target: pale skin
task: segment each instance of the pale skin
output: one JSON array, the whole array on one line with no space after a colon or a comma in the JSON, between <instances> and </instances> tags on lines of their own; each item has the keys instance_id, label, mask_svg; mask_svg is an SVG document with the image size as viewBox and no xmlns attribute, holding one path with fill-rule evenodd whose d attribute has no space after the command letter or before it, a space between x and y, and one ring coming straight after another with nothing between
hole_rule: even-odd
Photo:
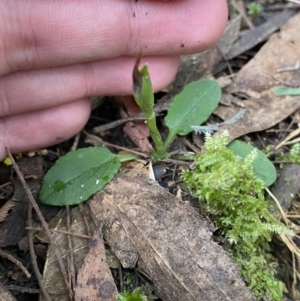
<instances>
[{"instance_id":1,"label":"pale skin","mask_svg":"<svg viewBox=\"0 0 300 301\"><path fill-rule=\"evenodd\" d=\"M0 160L5 156L5 146L12 152L18 152L41 148L56 144L71 137L83 128L90 115L89 97L97 95L118 95L131 94L132 79L131 75L136 57L141 49L149 66L154 88L157 91L168 85L175 75L178 67L179 55L203 51L207 49L217 42L225 27L227 18L227 0L175 0L171 1L155 0L112 0L0 0L0 142Z\"/></svg>"}]
</instances>

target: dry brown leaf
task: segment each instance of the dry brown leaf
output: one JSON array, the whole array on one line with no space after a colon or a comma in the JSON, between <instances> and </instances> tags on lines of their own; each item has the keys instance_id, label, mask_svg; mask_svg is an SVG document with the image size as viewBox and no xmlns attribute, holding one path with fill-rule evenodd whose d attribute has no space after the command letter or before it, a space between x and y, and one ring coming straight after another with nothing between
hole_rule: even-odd
<instances>
[{"instance_id":1,"label":"dry brown leaf","mask_svg":"<svg viewBox=\"0 0 300 301\"><path fill-rule=\"evenodd\" d=\"M17 301L5 285L0 282L0 301Z\"/></svg>"},{"instance_id":2,"label":"dry brown leaf","mask_svg":"<svg viewBox=\"0 0 300 301\"><path fill-rule=\"evenodd\" d=\"M148 139L150 135L149 129L144 120L136 120L127 122L123 128L124 131L135 144L140 149L145 152L151 152L153 149ZM123 109L120 110L121 118L125 118L133 116L142 112L140 108L135 101L133 96L122 96L119 97L123 104L126 109L126 113Z\"/></svg>"},{"instance_id":3,"label":"dry brown leaf","mask_svg":"<svg viewBox=\"0 0 300 301\"><path fill-rule=\"evenodd\" d=\"M254 300L252 294L245 286L239 274L237 266L228 257L223 249L211 240L211 232L208 226L208 222L201 216L196 211L190 204L181 201L144 175L133 170L128 169L119 173L116 178L101 191L97 193L89 203L92 211L97 218L103 222L103 233L106 239L114 235L120 240L118 246L112 245L113 250L118 253L117 248L122 248L122 256L131 256L132 252L139 255L139 265L149 276L153 282L157 294L165 301L209 301L243 301ZM128 249L128 245L122 246L122 241L130 241L134 250ZM122 235L119 236L120 228Z\"/></svg>"},{"instance_id":4,"label":"dry brown leaf","mask_svg":"<svg viewBox=\"0 0 300 301\"><path fill-rule=\"evenodd\" d=\"M75 301L81 301L85 300L92 301L116 301L117 289L112 276L109 268L106 261L105 250L101 230L100 228L96 230L90 243L90 248L89 252L84 261L84 264L78 273L77 281L77 285L75 291Z\"/></svg>"},{"instance_id":5,"label":"dry brown leaf","mask_svg":"<svg viewBox=\"0 0 300 301\"><path fill-rule=\"evenodd\" d=\"M0 222L3 222L7 217L9 213L10 209L11 209L17 205L16 201L12 200L8 200L0 209Z\"/></svg>"},{"instance_id":6,"label":"dry brown leaf","mask_svg":"<svg viewBox=\"0 0 300 301\"><path fill-rule=\"evenodd\" d=\"M264 41L273 33L292 16L294 12L291 10L285 10L271 18L266 22L252 30L250 30L245 34L234 44L226 55L227 60L231 59L243 53L257 45L263 41Z\"/></svg>"},{"instance_id":7,"label":"dry brown leaf","mask_svg":"<svg viewBox=\"0 0 300 301\"><path fill-rule=\"evenodd\" d=\"M275 76L282 81L290 83L294 85L298 84L300 87L300 70L296 71L277 74L277 70L282 67L295 65L300 56L300 37L299 33L300 23L300 13L292 18L281 28L281 32L271 36L269 40L249 63L243 67L237 75L235 82L239 90L251 90L261 94L260 98L256 99L250 99L243 102L247 111L243 118L234 124L221 127L219 131L226 129L229 131L231 140L251 132L261 131L270 128L284 119L300 108L300 96L290 96L278 97L273 93L272 88L277 85L282 85L273 77ZM215 113L224 120L228 119L236 114L239 110L239 108L219 106Z\"/></svg>"},{"instance_id":8,"label":"dry brown leaf","mask_svg":"<svg viewBox=\"0 0 300 301\"><path fill-rule=\"evenodd\" d=\"M48 252L43 274L43 281L52 301L69 301L69 295L64 282L57 260L53 246L49 246ZM89 250L89 240L78 236L71 236L73 247L71 251L68 247L68 241L66 233L54 232L53 235L57 245L61 253L66 267L67 265L67 260L71 253L74 257L75 269L76 276L79 269L80 269ZM73 233L87 235L85 225L82 219L82 216L78 207L74 207L71 212L71 227L70 232ZM55 228L57 230L66 231L66 218L64 213L63 215L59 220ZM39 301L45 300L41 295ZM91 221L90 223L91 227L93 224Z\"/></svg>"}]
</instances>

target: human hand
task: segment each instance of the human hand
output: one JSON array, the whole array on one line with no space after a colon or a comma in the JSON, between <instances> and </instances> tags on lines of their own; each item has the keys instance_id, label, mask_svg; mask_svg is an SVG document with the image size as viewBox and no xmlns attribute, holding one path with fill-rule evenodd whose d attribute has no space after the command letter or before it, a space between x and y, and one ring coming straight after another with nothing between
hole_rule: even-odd
<instances>
[{"instance_id":1,"label":"human hand","mask_svg":"<svg viewBox=\"0 0 300 301\"><path fill-rule=\"evenodd\" d=\"M1 17L0 28L0 160L5 156L5 146L12 152L17 152L40 148L58 143L73 136L85 125L90 113L89 97L97 95L112 95L131 94L132 79L131 75L136 57L141 49L148 62L154 89L159 90L169 84L175 75L179 61L179 55L206 50L218 40L225 26L227 18L227 7L226 0L177 0L171 1L155 0L90 0L86 1L76 0L25 1L3 0L0 4Z\"/></svg>"}]
</instances>

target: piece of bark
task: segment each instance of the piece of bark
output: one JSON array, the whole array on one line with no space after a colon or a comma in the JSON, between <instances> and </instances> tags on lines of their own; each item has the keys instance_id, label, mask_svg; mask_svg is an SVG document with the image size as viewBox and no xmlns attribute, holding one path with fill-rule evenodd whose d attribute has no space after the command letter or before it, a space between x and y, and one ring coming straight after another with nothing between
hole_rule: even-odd
<instances>
[{"instance_id":1,"label":"piece of bark","mask_svg":"<svg viewBox=\"0 0 300 301\"><path fill-rule=\"evenodd\" d=\"M287 212L296 196L300 191L300 165L296 164L285 164L282 170L280 170L278 178L273 187L272 192L276 197L280 203L284 211Z\"/></svg>"},{"instance_id":2,"label":"piece of bark","mask_svg":"<svg viewBox=\"0 0 300 301\"><path fill-rule=\"evenodd\" d=\"M114 231L116 224L124 229L122 233L126 233L126 240L130 240L134 247L133 252L139 254L141 266L153 282L157 295L165 301L222 301L226 300L237 301L243 301L254 300L252 294L245 286L240 276L236 264L226 255L225 251L212 240L207 221L194 210L189 203L184 203L168 192L157 183L151 180L144 175L133 170L128 169L119 173L115 179L93 197L89 204L94 215L103 222L103 233L106 239L112 235L117 235L118 232ZM117 238L120 242L118 247L122 248L121 243L125 239L123 235ZM123 248L124 253L130 254L131 250Z\"/></svg>"},{"instance_id":3,"label":"piece of bark","mask_svg":"<svg viewBox=\"0 0 300 301\"><path fill-rule=\"evenodd\" d=\"M280 81L288 83L292 85L300 85L300 70L287 72L277 73L278 69L290 66L294 66L300 57L300 37L299 33L300 19L300 12L298 14L288 20L281 28L280 32L272 35L268 41L259 51L252 60L247 63L238 73L235 80L238 89L243 90L248 90L250 89L256 92L260 92L282 84ZM274 77L278 78L277 81Z\"/></svg>"},{"instance_id":4,"label":"piece of bark","mask_svg":"<svg viewBox=\"0 0 300 301\"><path fill-rule=\"evenodd\" d=\"M67 233L59 232L53 232L53 236L60 251L65 265L67 268L67 262L72 253L74 259L75 271L76 276L79 269L80 269L89 250L89 239L81 237L80 235L87 235L87 230L80 211L78 206L71 209L71 223L70 232L79 235L77 236L71 236L72 244L72 248L69 250ZM43 273L43 279L44 285L50 296L52 301L70 301L69 295L64 282L62 274L57 261L54 247L50 244L48 251ZM65 213L56 221L55 230L63 231L67 231ZM87 216L92 232L95 228L91 220L91 217ZM44 297L40 295L39 301L45 301Z\"/></svg>"},{"instance_id":5,"label":"piece of bark","mask_svg":"<svg viewBox=\"0 0 300 301\"><path fill-rule=\"evenodd\" d=\"M0 284L0 301L17 301L7 288L4 284L3 285L1 281Z\"/></svg>"},{"instance_id":6,"label":"piece of bark","mask_svg":"<svg viewBox=\"0 0 300 301\"><path fill-rule=\"evenodd\" d=\"M243 36L234 44L232 46L228 53L225 56L227 60L231 59L239 55L252 48L258 44L264 41L282 25L293 15L293 10L286 10L271 18L265 23L259 26L254 29L249 31Z\"/></svg>"},{"instance_id":7,"label":"piece of bark","mask_svg":"<svg viewBox=\"0 0 300 301\"><path fill-rule=\"evenodd\" d=\"M117 289L115 283L108 266L106 260L104 244L102 235L100 227L95 232L92 239L90 243L90 249L84 261L84 264L81 268L78 273L77 281L77 285L75 291L75 301L116 301Z\"/></svg>"}]
</instances>

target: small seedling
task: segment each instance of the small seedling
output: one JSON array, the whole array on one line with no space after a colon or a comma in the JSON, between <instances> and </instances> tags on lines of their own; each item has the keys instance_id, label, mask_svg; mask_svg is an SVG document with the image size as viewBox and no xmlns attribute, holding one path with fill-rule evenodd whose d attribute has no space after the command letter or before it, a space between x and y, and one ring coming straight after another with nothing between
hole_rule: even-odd
<instances>
[{"instance_id":1,"label":"small seedling","mask_svg":"<svg viewBox=\"0 0 300 301\"><path fill-rule=\"evenodd\" d=\"M154 158L162 159L168 156L167 150L171 143L173 142L177 135L186 135L192 131L192 126L196 126L201 124L206 121L216 108L219 102L221 95L221 89L216 81L208 80L201 80L190 83L177 95L175 96L171 105L165 118L165 123L169 129L169 133L165 141L163 142L156 125L156 118L154 110L154 94L149 74L147 65L144 65L141 70L137 69L141 58L138 58L134 67L133 76L133 93L135 100L145 115L147 124L149 128L151 136L156 147L156 149L152 154Z\"/></svg>"},{"instance_id":2,"label":"small seedling","mask_svg":"<svg viewBox=\"0 0 300 301\"><path fill-rule=\"evenodd\" d=\"M286 162L290 162L296 164L300 164L300 143L295 143L292 147L289 153L290 154L279 153L278 155L279 159Z\"/></svg>"},{"instance_id":3,"label":"small seedling","mask_svg":"<svg viewBox=\"0 0 300 301\"><path fill-rule=\"evenodd\" d=\"M248 14L251 19L254 20L262 13L263 9L261 4L257 2L253 2L249 5L248 10Z\"/></svg>"},{"instance_id":4,"label":"small seedling","mask_svg":"<svg viewBox=\"0 0 300 301\"><path fill-rule=\"evenodd\" d=\"M135 65L133 73L133 93L136 101L144 113L156 150L151 154L156 158L161 159L168 156L168 148L177 135L186 135L192 131L192 125L199 125L206 121L218 105L221 95L221 91L219 86L215 81L209 80L202 80L190 83L176 96L168 111L165 122L169 129L169 135L164 143L156 125L156 118L153 107L154 105L154 95L148 69L146 64L141 70L138 70L139 58ZM121 161L130 160L134 159L131 154L129 158L124 154L120 155L113 154L106 148L89 147L70 152L56 161L55 165L50 169L44 178L40 196L41 202L51 205L56 205L60 206L77 204L83 202L110 182L118 171Z\"/></svg>"}]
</instances>

